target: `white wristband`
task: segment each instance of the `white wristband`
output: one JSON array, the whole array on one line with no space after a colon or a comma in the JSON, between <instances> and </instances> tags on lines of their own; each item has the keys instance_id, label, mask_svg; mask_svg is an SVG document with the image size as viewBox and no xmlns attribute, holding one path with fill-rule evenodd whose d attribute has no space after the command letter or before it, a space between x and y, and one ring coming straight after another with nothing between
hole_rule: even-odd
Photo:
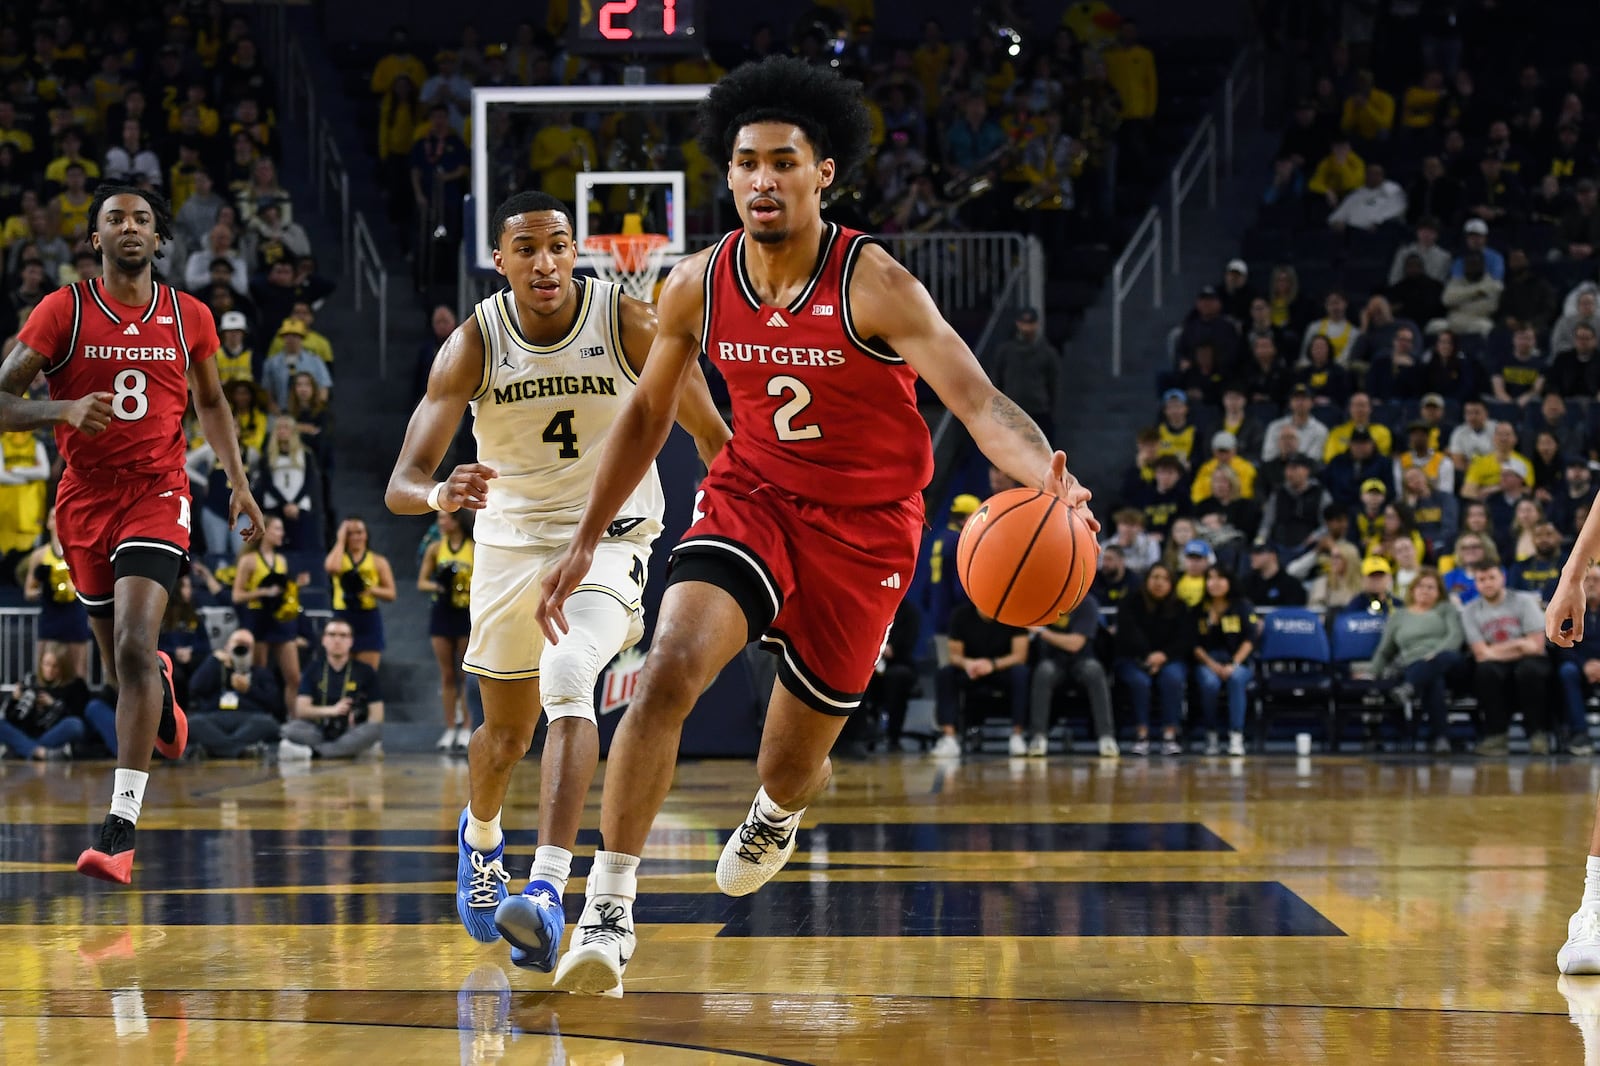
<instances>
[{"instance_id":1,"label":"white wristband","mask_svg":"<svg viewBox=\"0 0 1600 1066\"><path fill-rule=\"evenodd\" d=\"M444 510L440 502L440 497L447 484L443 482L437 482L432 488L427 498L427 505L432 511L439 512Z\"/></svg>"}]
</instances>

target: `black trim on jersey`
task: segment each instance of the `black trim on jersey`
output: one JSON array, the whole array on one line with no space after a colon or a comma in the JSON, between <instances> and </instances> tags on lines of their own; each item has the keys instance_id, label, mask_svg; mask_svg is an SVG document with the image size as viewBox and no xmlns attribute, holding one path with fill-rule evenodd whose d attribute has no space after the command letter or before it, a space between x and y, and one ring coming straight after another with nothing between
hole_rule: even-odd
<instances>
[{"instance_id":1,"label":"black trim on jersey","mask_svg":"<svg viewBox=\"0 0 1600 1066\"><path fill-rule=\"evenodd\" d=\"M628 359L623 340L623 303L624 295L621 285L610 286L611 297L610 320L609 326L615 361L627 381L636 385L640 378L640 372L634 369Z\"/></svg>"},{"instance_id":2,"label":"black trim on jersey","mask_svg":"<svg viewBox=\"0 0 1600 1066\"><path fill-rule=\"evenodd\" d=\"M104 287L103 279L97 278L90 280L87 284L88 291L103 313L114 323L119 325L123 324L123 320L112 310L107 301L96 287L95 283L100 281L100 289ZM152 281L153 291L152 300L138 321L142 323L148 323L155 313L159 302L161 285Z\"/></svg>"},{"instance_id":3,"label":"black trim on jersey","mask_svg":"<svg viewBox=\"0 0 1600 1066\"><path fill-rule=\"evenodd\" d=\"M533 354L553 354L569 346L582 330L592 312L594 291L582 275L573 275L572 280L578 294L578 309L574 322L568 331L559 341L549 345L538 345L528 340L522 331L513 296L510 289L501 290L495 297L499 302L501 317L506 321L512 341Z\"/></svg>"},{"instance_id":4,"label":"black trim on jersey","mask_svg":"<svg viewBox=\"0 0 1600 1066\"><path fill-rule=\"evenodd\" d=\"M702 352L710 358L708 346L713 316L713 295L715 287L715 277L718 264L724 259L726 246L730 240L737 239L738 231L734 231L727 234L716 244L708 261L703 283L704 306L703 311L701 340Z\"/></svg>"},{"instance_id":5,"label":"black trim on jersey","mask_svg":"<svg viewBox=\"0 0 1600 1066\"><path fill-rule=\"evenodd\" d=\"M904 359L895 354L892 349L878 338L862 338L853 324L849 292L853 271L862 250L872 244L882 245L877 239L867 234L862 234L852 239L844 254L841 271L840 298L841 302L840 313L847 337L852 345L866 355L878 361L892 365L904 365Z\"/></svg>"},{"instance_id":6,"label":"black trim on jersey","mask_svg":"<svg viewBox=\"0 0 1600 1066\"><path fill-rule=\"evenodd\" d=\"M864 693L844 693L826 684L804 662L795 650L792 641L781 631L773 629L761 638L762 649L778 655L778 679L788 691L812 709L826 715L837 717L847 717L859 707Z\"/></svg>"},{"instance_id":7,"label":"black trim on jersey","mask_svg":"<svg viewBox=\"0 0 1600 1066\"><path fill-rule=\"evenodd\" d=\"M181 569L188 557L186 550L164 541L140 538L127 540L118 545L110 556L114 570L114 580L119 581L126 577L142 577L159 583L170 595L177 584Z\"/></svg>"},{"instance_id":8,"label":"black trim on jersey","mask_svg":"<svg viewBox=\"0 0 1600 1066\"><path fill-rule=\"evenodd\" d=\"M489 329L485 320L484 305L493 301L492 297L474 306L473 315L477 319L482 343L482 368L480 374L480 385L476 392L469 398L469 402L480 400L489 393L493 377L494 361Z\"/></svg>"},{"instance_id":9,"label":"black trim on jersey","mask_svg":"<svg viewBox=\"0 0 1600 1066\"><path fill-rule=\"evenodd\" d=\"M189 368L191 357L183 325L181 307L179 303L179 294L175 287L167 286L170 292L173 309L174 322L185 364L185 374Z\"/></svg>"},{"instance_id":10,"label":"black trim on jersey","mask_svg":"<svg viewBox=\"0 0 1600 1066\"><path fill-rule=\"evenodd\" d=\"M69 363L77 346L81 326L82 310L82 296L79 283L75 283L69 287L73 304L72 326L65 353L54 366L46 367L44 371L47 377L53 376Z\"/></svg>"},{"instance_id":11,"label":"black trim on jersey","mask_svg":"<svg viewBox=\"0 0 1600 1066\"><path fill-rule=\"evenodd\" d=\"M809 279L798 295L783 310L795 315L809 302L827 266L832 249L839 233L839 227L833 223L825 223L825 229L816 263ZM746 270L745 244L741 236L735 251L733 270L740 291L753 310L759 311L766 306L759 298Z\"/></svg>"},{"instance_id":12,"label":"black trim on jersey","mask_svg":"<svg viewBox=\"0 0 1600 1066\"><path fill-rule=\"evenodd\" d=\"M781 611L784 596L768 566L752 548L731 538L713 535L698 535L686 538L673 548L670 557L672 567L676 567L680 558L697 555L727 561L720 569L736 569L752 581L746 582L761 594L760 611L754 614L747 611L753 625L761 616L766 620L752 631L754 635L766 629ZM711 581L733 594L737 600L740 596L735 589L716 581ZM669 567L669 584L674 580Z\"/></svg>"}]
</instances>

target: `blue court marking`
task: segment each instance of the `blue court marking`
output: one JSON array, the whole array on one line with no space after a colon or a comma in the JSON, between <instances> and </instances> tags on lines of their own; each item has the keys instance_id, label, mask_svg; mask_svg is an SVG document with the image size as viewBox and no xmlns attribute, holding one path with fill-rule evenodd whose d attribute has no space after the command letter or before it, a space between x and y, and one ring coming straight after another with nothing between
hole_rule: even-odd
<instances>
[{"instance_id":1,"label":"blue court marking","mask_svg":"<svg viewBox=\"0 0 1600 1066\"><path fill-rule=\"evenodd\" d=\"M635 911L641 924L719 924L721 937L877 937L1335 936L1344 932L1279 882L827 882L773 882L756 895L734 899L716 892L644 894ZM249 891L227 894L132 892L90 885L68 893L69 882L56 880L57 897L0 899L0 924L81 923L95 925L455 925L454 896L448 892L362 894ZM564 900L569 922L576 920L584 900L574 892Z\"/></svg>"}]
</instances>

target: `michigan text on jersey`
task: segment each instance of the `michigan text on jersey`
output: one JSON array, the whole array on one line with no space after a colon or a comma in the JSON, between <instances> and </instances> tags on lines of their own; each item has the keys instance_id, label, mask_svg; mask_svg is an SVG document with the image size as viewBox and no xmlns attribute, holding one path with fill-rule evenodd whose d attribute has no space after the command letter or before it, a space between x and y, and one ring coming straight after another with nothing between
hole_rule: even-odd
<instances>
[{"instance_id":1,"label":"michigan text on jersey","mask_svg":"<svg viewBox=\"0 0 1600 1066\"><path fill-rule=\"evenodd\" d=\"M495 404L501 404L543 398L577 395L617 395L615 380L608 376L586 375L565 375L544 377L513 382L503 387L493 389L493 400Z\"/></svg>"}]
</instances>

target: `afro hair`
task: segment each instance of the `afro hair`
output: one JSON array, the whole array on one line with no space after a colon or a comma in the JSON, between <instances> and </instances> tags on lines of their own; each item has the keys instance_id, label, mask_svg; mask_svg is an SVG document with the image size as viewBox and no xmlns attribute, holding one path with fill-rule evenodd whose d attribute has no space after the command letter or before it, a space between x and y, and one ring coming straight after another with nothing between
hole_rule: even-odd
<instances>
[{"instance_id":1,"label":"afro hair","mask_svg":"<svg viewBox=\"0 0 1600 1066\"><path fill-rule=\"evenodd\" d=\"M742 127L757 122L783 122L799 127L811 143L819 160L832 157L841 178L865 160L870 144L870 118L860 82L842 76L831 68L816 66L794 57L775 56L740 66L714 85L699 107L700 145L711 160L731 161L735 138Z\"/></svg>"}]
</instances>

